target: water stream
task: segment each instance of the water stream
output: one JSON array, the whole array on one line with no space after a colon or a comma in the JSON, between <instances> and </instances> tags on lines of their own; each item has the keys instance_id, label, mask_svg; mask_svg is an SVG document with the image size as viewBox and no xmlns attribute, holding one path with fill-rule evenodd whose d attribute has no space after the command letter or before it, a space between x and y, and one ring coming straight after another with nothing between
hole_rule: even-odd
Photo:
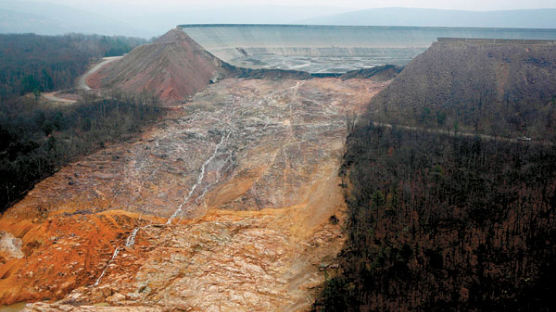
<instances>
[{"instance_id":1,"label":"water stream","mask_svg":"<svg viewBox=\"0 0 556 312\"><path fill-rule=\"evenodd\" d=\"M105 274L107 269L111 263L112 263L119 253L120 247L116 247L116 248L111 258L108 262L106 266L103 270L101 274L96 281L94 285L94 286L98 286L100 282Z\"/></svg>"},{"instance_id":2,"label":"water stream","mask_svg":"<svg viewBox=\"0 0 556 312\"><path fill-rule=\"evenodd\" d=\"M190 190L190 191L176 210L168 220L165 224L171 224L172 221L182 212L183 208L188 202L191 197L197 188L202 182L204 178L206 166L215 158L221 145L229 138L230 132L226 135L222 135L220 142L217 144L213 153L202 165L200 173L197 178L196 182Z\"/></svg>"},{"instance_id":3,"label":"water stream","mask_svg":"<svg viewBox=\"0 0 556 312\"><path fill-rule=\"evenodd\" d=\"M230 138L231 132L227 132L229 133L222 135L220 142L216 146L213 153L211 155L203 164L200 171L195 184L193 185L188 194L184 198L182 202L165 224L168 225L182 212L183 208L189 201L198 187L201 185L204 179L206 168L211 161L215 158L218 153L221 146ZM115 260L118 255L120 251L120 247L116 247L112 256L103 270L101 274L96 281L93 286L98 286L105 274L110 264ZM130 234L127 238L126 241L125 247L131 247L134 245L136 236L139 231L152 225L148 225L141 227L136 227ZM200 197L201 199L207 191L209 186L207 186L203 191Z\"/></svg>"}]
</instances>

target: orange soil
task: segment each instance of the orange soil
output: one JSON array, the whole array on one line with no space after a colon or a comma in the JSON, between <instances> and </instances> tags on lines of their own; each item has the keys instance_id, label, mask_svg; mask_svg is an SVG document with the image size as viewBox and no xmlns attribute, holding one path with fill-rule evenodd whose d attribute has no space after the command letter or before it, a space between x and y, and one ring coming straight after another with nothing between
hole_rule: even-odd
<instances>
[{"instance_id":1,"label":"orange soil","mask_svg":"<svg viewBox=\"0 0 556 312\"><path fill-rule=\"evenodd\" d=\"M59 299L77 287L88 284L94 283L113 253L115 246L121 246L127 235L137 224L154 222L159 224L162 220L154 217L140 218L138 214L122 211L116 211L112 210L95 214L73 214L56 211L43 218L27 219L3 217L0 221L0 229L6 231L23 240L22 252L26 255L21 259L4 259L5 263L0 262L0 304L12 304L17 302L43 300L54 300ZM34 274L41 274L38 279Z\"/></svg>"},{"instance_id":2,"label":"orange soil","mask_svg":"<svg viewBox=\"0 0 556 312\"><path fill-rule=\"evenodd\" d=\"M172 160L151 155L150 151L158 144L157 137L165 138L164 128L144 133L139 141L109 147L64 168L55 175L41 182L23 200L6 212L0 221L0 231L6 231L23 241L24 259L8 259L0 254L0 304L58 300L72 292L68 300L73 300L75 293L83 292L86 303L102 303L106 296L97 296L93 292L109 287L119 294L127 294L137 276L150 276L150 271L158 272L155 280L166 281L162 267L168 252L173 251L169 242L179 241L182 246L196 238L202 242L218 242L218 232L223 226L232 232L237 228L247 227L242 237L252 240L238 242L228 249L224 248L212 259L201 257L196 264L197 271L176 283L184 287L194 281L207 282L194 274L211 270L218 279L210 281L232 290L234 283L245 282L242 277L228 277L227 265L214 266L225 257L237 255L238 263L259 261L262 267L272 264L265 253L254 253L247 249L253 241L269 250L280 247L284 272L271 275L273 281L282 281L287 272L293 272L285 286L261 285L287 294L274 298L276 306L281 306L284 297L291 301L289 311L310 305L316 285L322 282L319 264L329 262L342 246L340 225L330 225L329 218L333 215L342 219L345 205L337 172L345 133L343 127L327 134L326 150L330 156L310 165L305 160L316 147L308 142L296 157L304 170L290 166L291 159L273 159L272 155L280 152L285 143L296 143L293 128L290 138L278 145L272 140L261 141L236 168L238 172L209 190L202 205L196 208L190 219L168 227L152 227L138 232L135 248L125 248L114 263L110 265L100 287L80 287L93 285L106 266L117 246L124 246L129 233L138 225L164 224L165 218L143 217L135 213L109 209L120 207L131 210L164 212L171 206L157 197L163 190L170 199L184 196L169 192L180 184L165 184L178 179L157 171L150 172L150 162L163 168L176 166ZM341 117L343 110L361 112L368 100L382 89L379 85L357 80L345 81L338 85L338 79L314 79L286 89L285 94L292 97L278 98L278 105L324 95L331 101L322 108L338 111ZM240 96L251 101L267 98L277 86L272 82L250 80L225 80L213 92L223 89L226 96ZM260 211L236 211L256 208L240 202L243 197L250 201L255 196L248 191L258 184L256 190L283 197L264 205ZM267 299L265 291L246 289L262 301ZM290 180L306 178L307 182L294 188ZM97 213L71 214L65 211L88 210ZM199 98L199 103L215 100L216 96ZM192 253L187 250L174 251L188 258ZM286 115L284 122L290 122L300 116ZM168 291L162 287L152 290L161 295ZM280 244L265 239L279 236ZM135 205L138 200L148 202L145 206ZM205 304L217 304L220 297L211 302L206 300ZM180 263L167 263L181 270ZM216 238L200 237L203 232ZM315 114L314 124L322 123ZM215 172L207 171L207 180ZM172 154L179 150L170 149L166 153ZM263 181L265 176L273 176L269 181ZM150 182L157 186L150 191ZM166 143L160 149L174 145ZM147 180L154 175L158 180Z\"/></svg>"}]
</instances>

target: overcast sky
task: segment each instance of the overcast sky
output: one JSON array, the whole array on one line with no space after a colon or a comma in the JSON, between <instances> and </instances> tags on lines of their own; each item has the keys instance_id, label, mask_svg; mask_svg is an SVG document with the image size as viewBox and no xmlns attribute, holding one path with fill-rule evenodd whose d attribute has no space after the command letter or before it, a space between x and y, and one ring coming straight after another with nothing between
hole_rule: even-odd
<instances>
[{"instance_id":1,"label":"overcast sky","mask_svg":"<svg viewBox=\"0 0 556 312\"><path fill-rule=\"evenodd\" d=\"M297 24L309 23L314 18L327 17L347 12L367 9L391 7L424 8L482 11L551 8L556 9L556 0L336 0L0 0L0 32L31 32L43 34L57 34L71 32L114 34L148 37L159 35L179 24ZM526 23L497 27L530 27L553 28L553 23L547 26L542 23L538 26L529 26L530 22ZM350 21L350 25L360 25L362 21ZM400 25L399 21L391 20L391 25ZM548 14L544 19L553 20ZM478 27L472 23L465 26ZM423 23L409 23L414 26ZM319 23L329 24L327 20ZM448 26L443 24L434 26Z\"/></svg>"},{"instance_id":2,"label":"overcast sky","mask_svg":"<svg viewBox=\"0 0 556 312\"><path fill-rule=\"evenodd\" d=\"M153 8L193 6L197 9L202 8L209 8L217 6L271 5L300 6L323 6L336 7L350 9L359 9L385 7L410 7L427 8L450 9L473 10L499 10L522 9L545 8L556 8L556 0L340 0L227 0L117 0L40 0L47 2L54 2L74 6L79 6L85 8L106 4L113 5L117 3L122 4Z\"/></svg>"}]
</instances>

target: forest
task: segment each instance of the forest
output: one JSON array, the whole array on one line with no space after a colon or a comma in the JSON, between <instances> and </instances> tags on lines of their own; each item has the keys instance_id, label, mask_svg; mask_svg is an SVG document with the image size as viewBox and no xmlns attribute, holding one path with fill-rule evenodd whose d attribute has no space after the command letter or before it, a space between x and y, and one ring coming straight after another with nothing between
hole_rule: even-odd
<instances>
[{"instance_id":1,"label":"forest","mask_svg":"<svg viewBox=\"0 0 556 312\"><path fill-rule=\"evenodd\" d=\"M111 142L128 139L144 127L155 122L162 113L157 97L146 94L131 96L114 92L105 97L87 96L77 104L66 106L54 106L47 103L38 105L33 99L23 98L8 105L3 105L0 110L0 213L20 198L38 182L56 172L59 168L83 155L89 154Z\"/></svg>"},{"instance_id":2,"label":"forest","mask_svg":"<svg viewBox=\"0 0 556 312\"><path fill-rule=\"evenodd\" d=\"M555 311L556 247L556 74L555 44L547 41L504 41L445 39L437 42L407 65L385 90L372 99L367 110L350 132L340 173L347 207L347 219L344 225L347 240L339 257L340 269L330 273L323 291L313 306L315 311Z\"/></svg>"},{"instance_id":3,"label":"forest","mask_svg":"<svg viewBox=\"0 0 556 312\"><path fill-rule=\"evenodd\" d=\"M93 35L70 34L62 36L43 36L32 34L0 34L0 104L15 97L32 92L42 92L72 88L77 77L84 73L92 60L107 56L121 55L128 52L137 46L146 43L142 38L113 37Z\"/></svg>"},{"instance_id":4,"label":"forest","mask_svg":"<svg viewBox=\"0 0 556 312\"><path fill-rule=\"evenodd\" d=\"M42 101L39 96L41 92L73 88L76 78L85 72L92 60L107 56L120 55L128 52L138 45L145 43L144 39L73 34L61 36L42 36L30 34L0 35L0 213L18 200L38 182L51 175L63 165L100 148L109 142L125 139L145 126L157 120L161 113L158 98L147 94L132 96L115 91L102 97L84 94L78 103L68 106L59 106Z\"/></svg>"},{"instance_id":5,"label":"forest","mask_svg":"<svg viewBox=\"0 0 556 312\"><path fill-rule=\"evenodd\" d=\"M370 119L360 123L348 138L348 147L341 174L348 204L346 228L348 239L340 256L341 266L340 273L327 281L321 296L314 306L315 311L554 311L556 304L552 297L556 290L553 282L556 278L556 148L554 144L517 143L447 135L374 126Z\"/></svg>"}]
</instances>

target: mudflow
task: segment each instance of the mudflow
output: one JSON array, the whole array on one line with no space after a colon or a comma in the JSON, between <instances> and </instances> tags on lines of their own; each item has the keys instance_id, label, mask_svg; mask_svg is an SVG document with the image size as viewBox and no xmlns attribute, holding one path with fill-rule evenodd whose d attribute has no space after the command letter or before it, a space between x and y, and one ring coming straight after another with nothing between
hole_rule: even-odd
<instances>
[{"instance_id":1,"label":"mudflow","mask_svg":"<svg viewBox=\"0 0 556 312\"><path fill-rule=\"evenodd\" d=\"M4 248L0 248L0 304L31 302L25 309L29 311L297 311L309 309L327 273L331 274L336 266L334 258L344 244L340 225L345 207L338 172L347 132L346 116L353 112L360 112L373 96L388 84L365 79L266 80L227 78L197 93L190 102L180 105L161 121L135 140L109 146L70 165L37 185L24 199L8 210L0 220Z\"/></svg>"}]
</instances>

